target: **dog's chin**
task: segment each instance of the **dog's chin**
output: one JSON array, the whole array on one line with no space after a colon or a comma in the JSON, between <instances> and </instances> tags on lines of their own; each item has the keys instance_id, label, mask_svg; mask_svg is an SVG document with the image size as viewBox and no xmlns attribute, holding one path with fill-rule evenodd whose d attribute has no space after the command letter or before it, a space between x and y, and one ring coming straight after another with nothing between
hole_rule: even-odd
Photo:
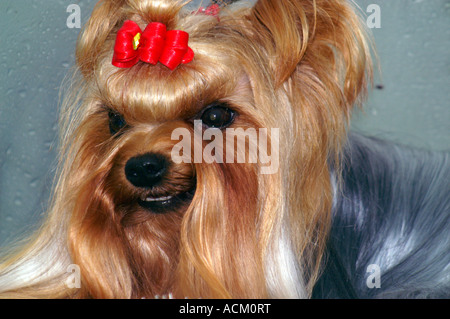
<instances>
[{"instance_id":1,"label":"dog's chin","mask_svg":"<svg viewBox=\"0 0 450 319\"><path fill-rule=\"evenodd\" d=\"M138 200L138 204L143 208L149 212L155 214L166 214L177 210L181 208L189 205L193 198L195 193L195 186L187 191L174 194L170 195L163 195L159 196L151 195L144 195Z\"/></svg>"}]
</instances>

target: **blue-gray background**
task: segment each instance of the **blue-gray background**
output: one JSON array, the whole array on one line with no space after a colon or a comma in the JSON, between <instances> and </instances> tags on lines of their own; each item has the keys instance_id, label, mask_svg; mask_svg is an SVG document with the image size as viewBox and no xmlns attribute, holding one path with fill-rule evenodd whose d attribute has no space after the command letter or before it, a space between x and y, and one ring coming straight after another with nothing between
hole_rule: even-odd
<instances>
[{"instance_id":1,"label":"blue-gray background","mask_svg":"<svg viewBox=\"0 0 450 319\"><path fill-rule=\"evenodd\" d=\"M0 245L4 245L28 231L39 222L46 207L55 166L58 98L59 87L74 60L73 52L79 29L69 29L65 23L69 15L66 10L71 3L80 4L83 24L87 19L96 1L54 0L0 0ZM368 4L378 4L381 9L381 28L372 30L378 50L382 77L377 76L375 84L382 85L382 90L374 89L366 105L364 114L356 114L352 125L356 129L414 146L436 150L448 150L450 145L450 0L355 0L365 12Z\"/></svg>"}]
</instances>

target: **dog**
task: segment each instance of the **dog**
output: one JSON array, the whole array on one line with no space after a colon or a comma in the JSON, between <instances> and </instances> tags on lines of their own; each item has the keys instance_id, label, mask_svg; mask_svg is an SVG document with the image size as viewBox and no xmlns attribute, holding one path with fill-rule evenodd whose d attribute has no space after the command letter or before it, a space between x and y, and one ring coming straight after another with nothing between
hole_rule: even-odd
<instances>
[{"instance_id":1,"label":"dog","mask_svg":"<svg viewBox=\"0 0 450 319\"><path fill-rule=\"evenodd\" d=\"M102 0L97 4L78 41L76 50L77 74L61 110L60 163L47 219L39 231L21 249L7 254L0 268L0 296L7 298L150 298L162 296L176 298L450 298L449 176L449 156L413 150L349 132L348 126L353 108L363 105L372 77L371 41L352 3L345 0L288 0L226 1L193 11L182 0ZM70 285L74 276L79 274L79 285Z\"/></svg>"}]
</instances>

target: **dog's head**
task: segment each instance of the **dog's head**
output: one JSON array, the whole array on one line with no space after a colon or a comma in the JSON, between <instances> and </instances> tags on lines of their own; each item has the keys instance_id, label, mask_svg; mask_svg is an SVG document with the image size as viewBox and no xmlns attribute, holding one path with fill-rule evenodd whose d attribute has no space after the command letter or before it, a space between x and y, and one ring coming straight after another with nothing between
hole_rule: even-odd
<instances>
[{"instance_id":1,"label":"dog's head","mask_svg":"<svg viewBox=\"0 0 450 319\"><path fill-rule=\"evenodd\" d=\"M71 258L81 268L82 286L75 292L78 297L149 297L171 293L176 297L232 297L236 298L281 297L308 297L316 275L328 228L332 194L329 165L336 165L351 109L365 90L370 61L362 27L351 6L344 0L259 0L253 5L238 3L223 8L218 15L186 9L184 1L164 0L103 0L96 7L78 42L77 63L83 81L65 114L64 165L54 205L70 215L66 220ZM127 67L117 67L112 63L121 31L126 21L132 21L142 32L150 23L159 22L168 30L181 30L189 35L188 46L195 55L171 68L163 64L138 61Z\"/></svg>"}]
</instances>

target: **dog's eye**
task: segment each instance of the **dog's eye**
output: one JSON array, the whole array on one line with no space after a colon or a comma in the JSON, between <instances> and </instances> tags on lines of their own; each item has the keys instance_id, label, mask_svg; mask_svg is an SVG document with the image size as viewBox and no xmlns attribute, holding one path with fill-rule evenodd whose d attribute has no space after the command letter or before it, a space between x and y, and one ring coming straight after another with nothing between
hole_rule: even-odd
<instances>
[{"instance_id":1,"label":"dog's eye","mask_svg":"<svg viewBox=\"0 0 450 319\"><path fill-rule=\"evenodd\" d=\"M109 127L111 135L115 135L127 125L127 124L124 118L118 113L110 110L108 113L109 121Z\"/></svg>"},{"instance_id":2,"label":"dog's eye","mask_svg":"<svg viewBox=\"0 0 450 319\"><path fill-rule=\"evenodd\" d=\"M227 127L231 125L234 121L236 113L229 108L221 104L217 104L212 106L205 110L201 116L201 121L202 119L203 124L210 128L217 128L222 129Z\"/></svg>"}]
</instances>

